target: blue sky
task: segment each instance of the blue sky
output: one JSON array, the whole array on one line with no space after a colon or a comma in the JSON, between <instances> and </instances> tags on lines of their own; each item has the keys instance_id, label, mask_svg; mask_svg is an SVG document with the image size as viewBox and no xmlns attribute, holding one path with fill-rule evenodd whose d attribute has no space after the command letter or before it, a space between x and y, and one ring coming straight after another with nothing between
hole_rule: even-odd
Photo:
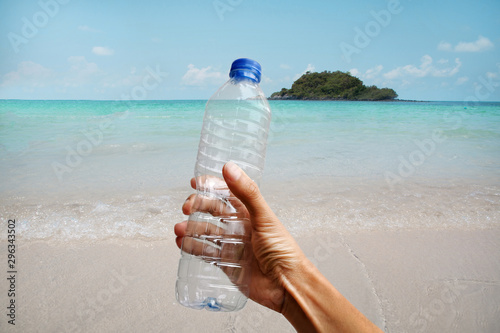
<instances>
[{"instance_id":1,"label":"blue sky","mask_svg":"<svg viewBox=\"0 0 500 333\"><path fill-rule=\"evenodd\" d=\"M0 1L0 99L206 99L226 80L231 62L238 57L253 58L261 63L264 75L261 85L267 96L283 87L288 88L304 71L348 71L362 79L365 84L394 88L401 99L500 101L500 0L413 1L409 0L371 1L360 0L344 1L257 1L241 0L143 1L51 0L29 1Z\"/></svg>"}]
</instances>

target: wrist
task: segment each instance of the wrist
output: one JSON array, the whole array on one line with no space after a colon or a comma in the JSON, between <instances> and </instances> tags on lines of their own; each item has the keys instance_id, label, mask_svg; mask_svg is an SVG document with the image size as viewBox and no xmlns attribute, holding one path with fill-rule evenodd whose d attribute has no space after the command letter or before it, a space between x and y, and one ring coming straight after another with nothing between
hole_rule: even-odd
<instances>
[{"instance_id":1,"label":"wrist","mask_svg":"<svg viewBox=\"0 0 500 333\"><path fill-rule=\"evenodd\" d=\"M285 292L284 303L282 309L282 313L290 322L298 332L382 332L378 328L360 312L345 298L334 287L305 256L298 268L289 274L283 277Z\"/></svg>"},{"instance_id":2,"label":"wrist","mask_svg":"<svg viewBox=\"0 0 500 333\"><path fill-rule=\"evenodd\" d=\"M285 291L284 296L284 300L281 313L294 327L299 332L316 332L321 331L322 323L322 318L325 314L325 310L320 308L328 305L329 301L333 301L336 291L326 279L312 263L302 254L301 258L297 263L293 270L284 271L281 278Z\"/></svg>"}]
</instances>

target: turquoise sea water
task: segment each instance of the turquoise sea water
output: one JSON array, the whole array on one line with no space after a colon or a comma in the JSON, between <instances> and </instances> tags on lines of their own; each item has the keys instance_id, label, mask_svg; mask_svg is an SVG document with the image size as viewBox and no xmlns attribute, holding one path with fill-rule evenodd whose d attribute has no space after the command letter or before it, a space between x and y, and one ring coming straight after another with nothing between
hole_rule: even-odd
<instances>
[{"instance_id":1,"label":"turquoise sea water","mask_svg":"<svg viewBox=\"0 0 500 333\"><path fill-rule=\"evenodd\" d=\"M449 201L456 195L456 207L437 209L439 202L432 208L436 216L453 216L458 222L468 220L467 225L482 226L497 223L500 188L500 103L478 103L470 106L460 102L344 102L322 101L270 101L273 116L262 187L275 209L281 212L291 229L307 228L311 225L323 226L325 216L331 216L339 224L361 227L410 227L409 221L418 221L419 203L411 201L432 189L432 197L427 198L429 205L438 198ZM41 101L1 100L0 105L0 199L2 203L0 215L3 219L16 217L22 221L24 236L28 238L96 238L120 236L162 237L171 226L166 220L179 218L179 198L188 193L188 179L192 177L205 101ZM412 212L398 217L396 208L384 213L380 207L395 207L399 205ZM458 205L472 205L468 216L462 211L456 212ZM450 221L437 219L430 226L448 225ZM299 213L314 204L316 214ZM307 216L316 222L301 222ZM336 198L335 204L327 203L332 197ZM293 201L293 209L284 209Z\"/></svg>"}]
</instances>

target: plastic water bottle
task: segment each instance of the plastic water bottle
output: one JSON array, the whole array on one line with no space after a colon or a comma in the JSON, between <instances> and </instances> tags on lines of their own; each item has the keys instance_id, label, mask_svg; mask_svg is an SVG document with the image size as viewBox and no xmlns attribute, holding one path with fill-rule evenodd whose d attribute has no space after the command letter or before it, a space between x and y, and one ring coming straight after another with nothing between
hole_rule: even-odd
<instances>
[{"instance_id":1,"label":"plastic water bottle","mask_svg":"<svg viewBox=\"0 0 500 333\"><path fill-rule=\"evenodd\" d=\"M271 116L271 111L265 96L259 86L261 78L261 67L258 62L241 57L232 63L228 81L207 101L195 169L197 194L194 204L195 213L189 216L186 233L182 244L176 286L176 298L180 304L196 309L205 309L213 311L237 311L245 306L249 293L249 283L252 254L250 242L250 222L240 201L230 194L222 175L222 166L230 160L239 165L258 185L264 168L266 146Z\"/></svg>"}]
</instances>

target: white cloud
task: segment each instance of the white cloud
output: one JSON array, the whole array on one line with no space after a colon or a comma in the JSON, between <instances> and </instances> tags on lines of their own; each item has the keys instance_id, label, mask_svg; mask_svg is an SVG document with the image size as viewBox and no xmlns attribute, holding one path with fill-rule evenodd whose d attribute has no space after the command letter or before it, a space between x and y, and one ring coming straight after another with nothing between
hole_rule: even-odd
<instances>
[{"instance_id":1,"label":"white cloud","mask_svg":"<svg viewBox=\"0 0 500 333\"><path fill-rule=\"evenodd\" d=\"M354 76L363 79L368 79L370 80L378 78L383 69L383 65L378 65L374 67L367 70L363 73L361 72L356 68L349 70L349 73Z\"/></svg>"},{"instance_id":2,"label":"white cloud","mask_svg":"<svg viewBox=\"0 0 500 333\"><path fill-rule=\"evenodd\" d=\"M70 56L67 60L70 66L70 68L66 75L62 79L63 85L76 87L84 84L94 82L95 76L102 76L103 72L98 68L97 64L90 62L88 62L84 56Z\"/></svg>"},{"instance_id":3,"label":"white cloud","mask_svg":"<svg viewBox=\"0 0 500 333\"><path fill-rule=\"evenodd\" d=\"M428 55L424 55L421 59L421 63L418 67L413 65L408 65L396 68L384 74L384 78L391 80L399 78L410 77L425 77L429 76L438 77L449 77L457 74L461 66L459 58L455 59L455 67L447 67L437 66L433 65L433 59ZM440 63L443 64L442 60Z\"/></svg>"},{"instance_id":4,"label":"white cloud","mask_svg":"<svg viewBox=\"0 0 500 333\"><path fill-rule=\"evenodd\" d=\"M290 66L286 64L280 64L280 68L285 69L290 69Z\"/></svg>"},{"instance_id":5,"label":"white cloud","mask_svg":"<svg viewBox=\"0 0 500 333\"><path fill-rule=\"evenodd\" d=\"M494 44L486 37L480 35L476 41L472 42L460 42L454 47L450 43L442 41L438 44L438 49L444 51L467 52L481 52L493 48Z\"/></svg>"},{"instance_id":6,"label":"white cloud","mask_svg":"<svg viewBox=\"0 0 500 333\"><path fill-rule=\"evenodd\" d=\"M67 59L70 68L67 71L60 73L55 72L39 64L29 61L20 62L16 71L9 72L3 76L0 86L4 87L9 86L38 87L50 86L51 85L67 87L76 87L90 83L95 84L100 79L105 77L102 72L95 63L89 62L82 56L72 56Z\"/></svg>"},{"instance_id":7,"label":"white cloud","mask_svg":"<svg viewBox=\"0 0 500 333\"><path fill-rule=\"evenodd\" d=\"M219 84L224 81L225 77L221 72L217 72L213 70L211 66L206 67L201 69L197 68L192 64L188 64L188 70L181 79L181 84L189 86L204 86L208 84Z\"/></svg>"},{"instance_id":8,"label":"white cloud","mask_svg":"<svg viewBox=\"0 0 500 333\"><path fill-rule=\"evenodd\" d=\"M486 73L486 77L490 79L494 79L498 77L498 73L488 72Z\"/></svg>"},{"instance_id":9,"label":"white cloud","mask_svg":"<svg viewBox=\"0 0 500 333\"><path fill-rule=\"evenodd\" d=\"M452 49L453 49L451 44L447 42L441 41L438 45L438 50L447 51L452 51Z\"/></svg>"},{"instance_id":10,"label":"white cloud","mask_svg":"<svg viewBox=\"0 0 500 333\"><path fill-rule=\"evenodd\" d=\"M455 46L455 51L460 52L479 52L487 50L493 47L493 43L487 38L482 36L479 36L477 41L468 43L466 42L461 42Z\"/></svg>"},{"instance_id":11,"label":"white cloud","mask_svg":"<svg viewBox=\"0 0 500 333\"><path fill-rule=\"evenodd\" d=\"M354 69L349 70L349 73L354 76L359 77L360 75L360 73L358 69L356 68L352 68Z\"/></svg>"},{"instance_id":12,"label":"white cloud","mask_svg":"<svg viewBox=\"0 0 500 333\"><path fill-rule=\"evenodd\" d=\"M363 76L364 78L369 79L373 79L378 76L378 74L382 71L383 67L382 65L379 65L375 67L367 70Z\"/></svg>"},{"instance_id":13,"label":"white cloud","mask_svg":"<svg viewBox=\"0 0 500 333\"><path fill-rule=\"evenodd\" d=\"M312 64L308 64L306 68L302 73L298 74L295 75L293 79L293 81L295 81L301 77L303 75L308 72L314 72L315 68Z\"/></svg>"},{"instance_id":14,"label":"white cloud","mask_svg":"<svg viewBox=\"0 0 500 333\"><path fill-rule=\"evenodd\" d=\"M456 80L455 84L457 85L461 85L467 82L469 79L468 77L464 76L465 77L460 77Z\"/></svg>"},{"instance_id":15,"label":"white cloud","mask_svg":"<svg viewBox=\"0 0 500 333\"><path fill-rule=\"evenodd\" d=\"M67 60L70 65L70 71L86 75L98 73L99 71L98 67L95 63L89 62L88 62L84 56L70 56Z\"/></svg>"},{"instance_id":16,"label":"white cloud","mask_svg":"<svg viewBox=\"0 0 500 333\"><path fill-rule=\"evenodd\" d=\"M271 78L263 74L261 78L261 83L271 83L274 81Z\"/></svg>"},{"instance_id":17,"label":"white cloud","mask_svg":"<svg viewBox=\"0 0 500 333\"><path fill-rule=\"evenodd\" d=\"M114 50L110 48L106 47L98 46L96 46L92 48L92 53L93 53L100 56L109 56L114 54Z\"/></svg>"},{"instance_id":18,"label":"white cloud","mask_svg":"<svg viewBox=\"0 0 500 333\"><path fill-rule=\"evenodd\" d=\"M39 64L35 63L31 61L23 61L18 64L17 69L8 73L4 75L0 84L1 87L21 85L27 87L42 87L47 85L48 81L53 78L54 74L51 70Z\"/></svg>"},{"instance_id":19,"label":"white cloud","mask_svg":"<svg viewBox=\"0 0 500 333\"><path fill-rule=\"evenodd\" d=\"M78 26L78 29L82 31L91 32L100 32L99 30L95 29L92 28L86 25L82 25Z\"/></svg>"},{"instance_id":20,"label":"white cloud","mask_svg":"<svg viewBox=\"0 0 500 333\"><path fill-rule=\"evenodd\" d=\"M145 75L150 75L146 70L146 73L139 71L136 67L132 66L129 73L125 76L116 76L112 77L107 75L103 81L103 86L112 88L121 87L125 87L142 86Z\"/></svg>"},{"instance_id":21,"label":"white cloud","mask_svg":"<svg viewBox=\"0 0 500 333\"><path fill-rule=\"evenodd\" d=\"M151 85L160 84L167 75L156 66L156 69L148 67L142 71L132 67L130 73L108 72L101 69L96 63L89 61L83 56L69 56L59 72L30 61L19 62L16 68L4 75L0 75L0 92L9 98L19 98L16 96L24 96L30 98L45 98L55 91L60 96L67 96L72 93L75 98L84 98L86 93L92 90L99 93L107 93L108 98L115 98L124 94L130 94L134 92L133 87L144 87L145 77L150 77L147 83ZM16 95L17 91L22 91L25 95ZM158 76L162 77L157 81Z\"/></svg>"}]
</instances>

